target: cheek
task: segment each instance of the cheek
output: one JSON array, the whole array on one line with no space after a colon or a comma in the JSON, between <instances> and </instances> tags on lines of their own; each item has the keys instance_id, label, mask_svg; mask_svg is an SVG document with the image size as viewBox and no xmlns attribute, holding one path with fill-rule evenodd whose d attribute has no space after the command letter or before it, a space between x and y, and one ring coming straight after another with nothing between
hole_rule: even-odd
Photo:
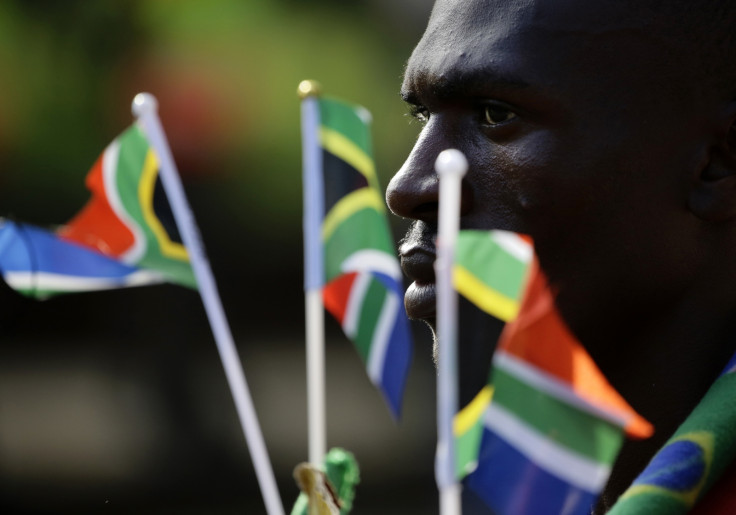
<instances>
[{"instance_id":1,"label":"cheek","mask_svg":"<svg viewBox=\"0 0 736 515\"><path fill-rule=\"evenodd\" d=\"M487 156L482 169L487 170L481 185L483 195L492 201L487 203L486 207L495 211L503 211L504 216L513 223L511 229L534 237L536 233L548 233L567 224L569 219L584 208L584 201L587 195L580 195L580 181L575 181L570 173L569 160L560 156L549 139L542 134L528 136L505 146L498 145Z\"/></svg>"},{"instance_id":2,"label":"cheek","mask_svg":"<svg viewBox=\"0 0 736 515\"><path fill-rule=\"evenodd\" d=\"M555 180L554 164L550 158L550 153L544 146L529 138L525 141L518 141L511 145L490 144L486 141L482 141L474 146L472 150L475 161L467 180L473 191L473 225L479 228L508 230L529 234L535 227L535 219L542 213L549 213L556 202L554 191L560 191L560 186Z\"/></svg>"},{"instance_id":3,"label":"cheek","mask_svg":"<svg viewBox=\"0 0 736 515\"><path fill-rule=\"evenodd\" d=\"M697 247L692 244L696 231L692 219L662 189L641 184L636 178L622 174L616 176L613 169L608 169L609 178L580 181L577 188L566 187L555 192L556 198L540 208L550 208L546 216L543 212L537 215L534 235L541 264L559 293L558 301L563 314L578 335L588 337L597 333L617 320L651 319L652 312L665 307L676 301L686 289L698 267Z\"/></svg>"},{"instance_id":4,"label":"cheek","mask_svg":"<svg viewBox=\"0 0 736 515\"><path fill-rule=\"evenodd\" d=\"M581 138L568 135L561 136L542 131L537 131L498 151L498 161L503 163L508 189L508 197L514 204L519 214L520 222L529 235L536 239L549 239L573 245L582 243L612 219L618 218L621 211L627 211L625 196L639 186L631 173L620 172L628 168L611 156L606 157L600 150L583 151L593 145L580 145Z\"/></svg>"},{"instance_id":5,"label":"cheek","mask_svg":"<svg viewBox=\"0 0 736 515\"><path fill-rule=\"evenodd\" d=\"M582 134L561 138L539 131L506 145L496 145L484 154L481 177L476 181L487 222L483 228L505 228L529 234L535 241L541 265L560 294L561 307L576 328L588 327L599 330L613 319L626 319L637 313L643 317L656 306L663 306L675 300L686 288L698 269L697 226L682 200L681 181L672 178L684 173L682 157L646 144L640 148L632 142L599 137L593 143ZM496 223L499 219L508 223L505 227Z\"/></svg>"}]
</instances>

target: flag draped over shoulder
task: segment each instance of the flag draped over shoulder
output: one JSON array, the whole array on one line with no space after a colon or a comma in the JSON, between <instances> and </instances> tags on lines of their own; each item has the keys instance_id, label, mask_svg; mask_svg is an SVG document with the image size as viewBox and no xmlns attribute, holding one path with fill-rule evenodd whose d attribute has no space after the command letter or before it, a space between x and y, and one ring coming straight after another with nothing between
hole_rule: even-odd
<instances>
[{"instance_id":1,"label":"flag draped over shoulder","mask_svg":"<svg viewBox=\"0 0 736 515\"><path fill-rule=\"evenodd\" d=\"M408 320L404 311L402 277L385 214L384 200L378 182L372 157L370 133L370 114L364 108L328 98L317 98L319 118L318 135L322 164L323 210L319 231L324 262L323 277L323 298L326 309L336 318L364 361L370 379L383 393L394 415L398 415L412 352Z\"/></svg>"},{"instance_id":2,"label":"flag draped over shoulder","mask_svg":"<svg viewBox=\"0 0 736 515\"><path fill-rule=\"evenodd\" d=\"M720 513L736 513L736 500L734 496L733 461L736 457L736 407L733 402L736 397L736 353L695 408L612 507L609 513L613 515L683 515L687 513L707 514Z\"/></svg>"},{"instance_id":3,"label":"flag draped over shoulder","mask_svg":"<svg viewBox=\"0 0 736 515\"><path fill-rule=\"evenodd\" d=\"M139 126L133 125L112 142L98 159L87 176L86 183L92 195L85 207L68 223L54 232L6 221L0 228L0 270L10 286L27 295L42 298L59 293L108 289L164 282L170 282L194 288L196 284L186 249L182 244L166 196L159 178L159 165L157 157Z\"/></svg>"},{"instance_id":4,"label":"flag draped over shoulder","mask_svg":"<svg viewBox=\"0 0 736 515\"><path fill-rule=\"evenodd\" d=\"M473 274L472 291L465 290L455 273L456 288L486 311L508 321L493 359L491 374L492 397L474 426L482 428L476 463L465 468L474 468L465 483L499 515L554 514L589 514L606 482L625 435L641 438L651 435L652 426L634 412L606 380L583 347L569 331L555 308L553 295L531 252L531 244L516 235L494 231L483 239L480 234L474 234L475 241L464 250L458 243L457 262L468 270L473 270L472 262L485 263L486 278L479 272ZM528 249L520 253L497 241L524 243ZM456 429L461 419L459 415L455 422Z\"/></svg>"}]
</instances>

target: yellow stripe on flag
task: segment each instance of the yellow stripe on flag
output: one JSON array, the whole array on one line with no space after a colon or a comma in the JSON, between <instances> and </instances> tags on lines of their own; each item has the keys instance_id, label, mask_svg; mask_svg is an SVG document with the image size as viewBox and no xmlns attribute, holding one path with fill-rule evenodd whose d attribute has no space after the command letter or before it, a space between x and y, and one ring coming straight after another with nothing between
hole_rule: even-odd
<instances>
[{"instance_id":1,"label":"yellow stripe on flag","mask_svg":"<svg viewBox=\"0 0 736 515\"><path fill-rule=\"evenodd\" d=\"M183 261L189 261L187 250L185 246L179 243L172 241L160 222L153 209L153 201L154 191L158 169L158 160L153 150L149 149L145 159L139 185L139 198L143 216L146 223L150 228L154 235L157 241L162 254L167 257Z\"/></svg>"},{"instance_id":2,"label":"yellow stripe on flag","mask_svg":"<svg viewBox=\"0 0 736 515\"><path fill-rule=\"evenodd\" d=\"M373 160L359 147L349 139L342 134L326 127L322 126L319 131L320 141L324 149L347 163L365 176L369 184L378 190L378 183Z\"/></svg>"},{"instance_id":3,"label":"yellow stripe on flag","mask_svg":"<svg viewBox=\"0 0 736 515\"><path fill-rule=\"evenodd\" d=\"M453 432L454 436L461 436L473 427L483 414L483 413L490 403L493 393L493 387L490 385L486 385L469 404L464 407L453 419Z\"/></svg>"},{"instance_id":4,"label":"yellow stripe on flag","mask_svg":"<svg viewBox=\"0 0 736 515\"><path fill-rule=\"evenodd\" d=\"M496 317L505 322L507 322L515 318L519 310L519 302L498 292L489 287L469 271L460 265L456 265L453 269L453 280L456 290L465 297L482 310Z\"/></svg>"},{"instance_id":5,"label":"yellow stripe on flag","mask_svg":"<svg viewBox=\"0 0 736 515\"><path fill-rule=\"evenodd\" d=\"M328 240L337 227L345 220L361 209L370 208L374 209L380 213L384 210L383 198L374 188L368 187L363 187L341 198L325 216L322 228L322 241Z\"/></svg>"}]
</instances>

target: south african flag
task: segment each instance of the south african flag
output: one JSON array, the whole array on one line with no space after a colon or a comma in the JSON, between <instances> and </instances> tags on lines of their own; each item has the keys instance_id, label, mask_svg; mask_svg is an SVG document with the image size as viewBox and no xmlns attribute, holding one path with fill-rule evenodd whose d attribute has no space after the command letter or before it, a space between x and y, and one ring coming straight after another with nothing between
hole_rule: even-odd
<instances>
[{"instance_id":1,"label":"south african flag","mask_svg":"<svg viewBox=\"0 0 736 515\"><path fill-rule=\"evenodd\" d=\"M453 268L453 282L455 289L481 311L503 322L514 320L518 312L528 271L533 255L533 248L528 238L512 232L497 230L488 231L476 230L461 230L458 235L455 252L455 262ZM476 468L483 428L483 417L493 396L493 386L489 383L456 416L453 423L455 441L456 475L460 480Z\"/></svg>"},{"instance_id":2,"label":"south african flag","mask_svg":"<svg viewBox=\"0 0 736 515\"><path fill-rule=\"evenodd\" d=\"M196 284L186 249L182 243L159 174L159 164L157 156L139 126L134 124L124 132L105 149L87 176L86 183L93 196L81 212L59 231L60 237L95 249L126 264L140 268L159 271L170 282L196 288Z\"/></svg>"},{"instance_id":3,"label":"south african flag","mask_svg":"<svg viewBox=\"0 0 736 515\"><path fill-rule=\"evenodd\" d=\"M42 298L62 293L109 289L165 282L196 288L196 283L186 249L182 243L165 193L160 180L158 158L138 125L133 125L116 138L103 152L87 175L86 184L92 195L85 207L68 223L53 231L7 221L0 225L0 270L9 285L25 295Z\"/></svg>"},{"instance_id":4,"label":"south african flag","mask_svg":"<svg viewBox=\"0 0 736 515\"><path fill-rule=\"evenodd\" d=\"M384 200L378 181L372 156L369 113L365 108L322 96L313 100L318 103L316 127L304 127L305 131L316 131L315 161L319 164L307 180L316 185L314 197L308 200L317 206L316 216L305 221L305 233L317 234L324 265L307 270L306 287L322 286L325 307L340 323L345 333L354 343L365 364L370 379L383 393L394 415L398 415L412 351L408 322L404 309L401 273L386 217Z\"/></svg>"},{"instance_id":5,"label":"south african flag","mask_svg":"<svg viewBox=\"0 0 736 515\"><path fill-rule=\"evenodd\" d=\"M500 515L518 515L550 513L588 514L607 480L625 434L640 438L648 436L652 429L620 396L606 380L584 348L570 332L556 309L553 294L535 258L531 240L521 235L500 231L462 231L458 238L454 276L455 289L485 312L507 323L493 358L489 385L455 417L457 477L468 475L464 483Z\"/></svg>"}]
</instances>

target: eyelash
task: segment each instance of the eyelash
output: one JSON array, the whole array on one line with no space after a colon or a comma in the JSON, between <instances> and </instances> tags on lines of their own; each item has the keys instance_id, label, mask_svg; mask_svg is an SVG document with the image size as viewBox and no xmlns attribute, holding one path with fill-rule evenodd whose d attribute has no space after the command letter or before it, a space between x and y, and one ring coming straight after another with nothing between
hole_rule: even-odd
<instances>
[{"instance_id":1,"label":"eyelash","mask_svg":"<svg viewBox=\"0 0 736 515\"><path fill-rule=\"evenodd\" d=\"M485 125L491 127L496 127L512 121L518 116L511 108L504 104L493 102L482 105L483 111L481 122ZM494 111L497 116L494 116ZM497 122L492 120L497 119ZM499 120L498 118L503 118Z\"/></svg>"},{"instance_id":2,"label":"eyelash","mask_svg":"<svg viewBox=\"0 0 736 515\"><path fill-rule=\"evenodd\" d=\"M518 115L510 108L503 104L495 103L480 104L481 116L481 123L489 127L496 127L516 119ZM421 105L409 105L409 112L410 116L423 124L427 122L430 117L430 113L428 109ZM497 121L492 121L499 118L504 118Z\"/></svg>"},{"instance_id":3,"label":"eyelash","mask_svg":"<svg viewBox=\"0 0 736 515\"><path fill-rule=\"evenodd\" d=\"M419 122L423 124L429 120L430 115L428 109L423 106L419 105L415 105L411 104L413 105L409 105L409 115L413 118Z\"/></svg>"}]
</instances>

